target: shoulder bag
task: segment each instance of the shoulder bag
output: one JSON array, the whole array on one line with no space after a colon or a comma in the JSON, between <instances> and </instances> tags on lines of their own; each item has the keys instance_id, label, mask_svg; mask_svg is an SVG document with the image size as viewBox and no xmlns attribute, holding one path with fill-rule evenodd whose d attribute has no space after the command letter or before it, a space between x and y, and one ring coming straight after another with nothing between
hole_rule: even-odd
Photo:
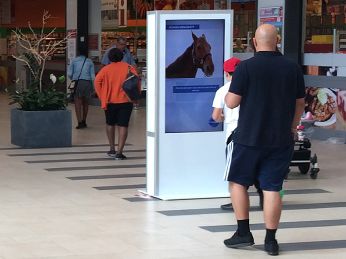
<instances>
[{"instance_id":1,"label":"shoulder bag","mask_svg":"<svg viewBox=\"0 0 346 259\"><path fill-rule=\"evenodd\" d=\"M72 80L69 85L68 88L70 90L70 94L69 99L71 99L71 102L74 98L75 92L77 88L79 79L80 79L81 74L83 70L83 68L87 58L85 56L85 58L82 65L81 70L77 79L78 80Z\"/></svg>"},{"instance_id":2,"label":"shoulder bag","mask_svg":"<svg viewBox=\"0 0 346 259\"><path fill-rule=\"evenodd\" d=\"M130 100L135 101L140 99L140 92L138 88L139 83L140 83L140 77L131 72L131 68L132 67L128 66L128 73L126 78L124 82L123 83L122 88Z\"/></svg>"}]
</instances>

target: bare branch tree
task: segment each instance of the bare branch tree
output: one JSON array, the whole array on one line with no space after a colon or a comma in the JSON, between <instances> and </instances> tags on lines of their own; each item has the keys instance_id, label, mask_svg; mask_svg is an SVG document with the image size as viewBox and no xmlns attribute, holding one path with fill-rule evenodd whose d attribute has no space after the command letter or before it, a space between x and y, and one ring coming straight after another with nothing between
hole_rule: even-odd
<instances>
[{"instance_id":1,"label":"bare branch tree","mask_svg":"<svg viewBox=\"0 0 346 259\"><path fill-rule=\"evenodd\" d=\"M67 40L72 36L67 34L63 39L56 41L51 40L52 35L56 30L56 28L51 29L49 32L45 33L46 25L51 16L47 10L44 10L42 17L42 26L39 34L36 34L32 27L30 22L28 22L29 27L31 34L25 34L19 29L14 30L13 32L15 35L16 41L18 45L24 52L24 53L12 56L17 60L23 62L30 72L34 80L39 82L39 87L40 93L42 90L42 80L47 60L49 60L55 53L57 51L63 48L65 49ZM32 64L28 58L28 55L35 60L37 67ZM48 43L46 46L46 41Z\"/></svg>"}]
</instances>

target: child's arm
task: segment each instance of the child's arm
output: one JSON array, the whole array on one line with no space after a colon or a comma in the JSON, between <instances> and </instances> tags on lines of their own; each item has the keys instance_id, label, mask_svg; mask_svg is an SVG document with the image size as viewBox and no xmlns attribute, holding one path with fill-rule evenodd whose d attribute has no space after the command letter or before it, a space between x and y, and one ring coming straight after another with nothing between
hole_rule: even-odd
<instances>
[{"instance_id":1,"label":"child's arm","mask_svg":"<svg viewBox=\"0 0 346 259\"><path fill-rule=\"evenodd\" d=\"M213 108L212 117L214 121L218 122L222 122L224 121L224 117L223 110L222 108Z\"/></svg>"}]
</instances>

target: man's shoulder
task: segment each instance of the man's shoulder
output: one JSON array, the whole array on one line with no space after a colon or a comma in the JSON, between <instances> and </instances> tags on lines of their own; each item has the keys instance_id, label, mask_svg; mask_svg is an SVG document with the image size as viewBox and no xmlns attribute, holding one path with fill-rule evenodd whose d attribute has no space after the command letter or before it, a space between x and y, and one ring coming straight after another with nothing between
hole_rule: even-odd
<instances>
[{"instance_id":1,"label":"man's shoulder","mask_svg":"<svg viewBox=\"0 0 346 259\"><path fill-rule=\"evenodd\" d=\"M106 52L109 52L111 49L116 48L116 45L110 45L106 50Z\"/></svg>"}]
</instances>

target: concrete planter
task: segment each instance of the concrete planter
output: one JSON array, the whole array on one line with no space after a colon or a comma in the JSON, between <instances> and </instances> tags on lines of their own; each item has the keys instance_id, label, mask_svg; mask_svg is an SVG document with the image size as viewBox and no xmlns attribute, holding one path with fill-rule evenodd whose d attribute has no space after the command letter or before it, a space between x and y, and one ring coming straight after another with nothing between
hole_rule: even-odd
<instances>
[{"instance_id":1,"label":"concrete planter","mask_svg":"<svg viewBox=\"0 0 346 259\"><path fill-rule=\"evenodd\" d=\"M11 143L18 146L26 148L61 147L70 147L72 144L72 120L71 111L67 110L45 111L26 111L15 109L11 109Z\"/></svg>"}]
</instances>

